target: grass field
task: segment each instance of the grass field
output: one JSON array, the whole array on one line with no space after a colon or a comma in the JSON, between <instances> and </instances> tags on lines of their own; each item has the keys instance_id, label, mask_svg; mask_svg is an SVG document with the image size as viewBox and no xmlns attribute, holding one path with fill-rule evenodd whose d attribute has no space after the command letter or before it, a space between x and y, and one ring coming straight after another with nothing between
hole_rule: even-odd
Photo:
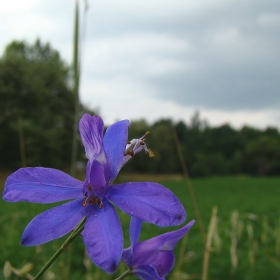
<instances>
[{"instance_id":1,"label":"grass field","mask_svg":"<svg viewBox=\"0 0 280 280\"><path fill-rule=\"evenodd\" d=\"M206 233L207 233L213 207L216 206L218 210L218 223L213 238L212 248L210 256L208 279L236 279L240 280L255 279L280 279L280 210L279 206L280 190L280 178L223 177L216 178L192 179L192 183ZM1 250L0 259L1 270L8 259L14 267L19 268L30 261L34 266L31 272L34 276L59 247L65 239L65 237L41 246L33 247L24 247L19 245L21 235L25 227L32 218L45 209L49 209L52 205L42 205L27 203L7 203L1 200L0 213L0 223L1 227L0 246ZM123 263L115 274L108 276L93 265L86 256L82 239L77 238L67 250L56 261L42 279L113 279L126 269ZM185 240L180 242L176 248L176 262L173 270L167 279L201 279L204 250L204 245L198 223L194 223ZM118 181L159 181L169 188L180 198L186 209L188 221L192 219L197 220L192 202L188 191L187 182L179 176L163 176L149 177L137 175L138 176L121 176ZM141 234L141 240L175 229L174 227L161 228L148 224L144 224ZM122 222L126 245L128 245L128 233L129 217L119 211ZM2 179L1 185L5 184ZM136 279L132 277L128 279Z\"/></svg>"}]
</instances>

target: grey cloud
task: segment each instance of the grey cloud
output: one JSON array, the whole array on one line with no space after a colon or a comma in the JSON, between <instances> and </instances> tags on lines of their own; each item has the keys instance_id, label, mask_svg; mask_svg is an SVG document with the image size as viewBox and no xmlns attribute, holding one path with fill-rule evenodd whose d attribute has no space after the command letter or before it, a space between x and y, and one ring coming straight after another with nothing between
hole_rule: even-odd
<instances>
[{"instance_id":1,"label":"grey cloud","mask_svg":"<svg viewBox=\"0 0 280 280\"><path fill-rule=\"evenodd\" d=\"M252 72L242 71L238 69L233 69L227 70L223 69L213 69L209 68L205 71L199 71L199 73L182 73L178 75L150 81L158 86L158 91L161 98L173 100L178 103L190 106L200 106L208 108L217 109L237 110L246 109L278 108L280 104L279 83L277 77L257 71Z\"/></svg>"},{"instance_id":2,"label":"grey cloud","mask_svg":"<svg viewBox=\"0 0 280 280\"><path fill-rule=\"evenodd\" d=\"M117 36L123 34L147 32L155 32L165 34L171 34L185 40L190 43L191 48L184 52L168 54L173 58L186 65L186 69L181 69L165 75L157 76L147 75L136 70L126 74L138 76L151 84L157 93L157 98L173 100L178 103L193 106L199 106L207 108L233 110L249 109L253 110L279 107L280 103L280 27L277 23L277 15L280 15L280 2L276 0L240 0L232 1L214 1L212 6L207 3L206 8L200 7L189 13L187 6L182 4L182 8L178 5L177 15L175 9L169 14L167 9L161 13L154 12L148 9L147 14L131 10L113 12L109 7L106 14L104 7L99 10L92 7L93 12L88 25L89 35L97 38ZM275 16L270 23L269 18L270 14ZM192 64L198 67L187 67ZM270 24L265 24L265 20Z\"/></svg>"}]
</instances>

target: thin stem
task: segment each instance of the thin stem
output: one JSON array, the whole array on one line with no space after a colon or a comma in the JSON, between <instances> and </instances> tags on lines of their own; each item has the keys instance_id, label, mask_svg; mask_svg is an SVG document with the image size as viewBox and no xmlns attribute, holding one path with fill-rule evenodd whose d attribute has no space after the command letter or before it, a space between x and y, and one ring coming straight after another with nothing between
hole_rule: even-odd
<instances>
[{"instance_id":1,"label":"thin stem","mask_svg":"<svg viewBox=\"0 0 280 280\"><path fill-rule=\"evenodd\" d=\"M116 280L120 280L126 278L128 276L132 275L132 274L131 270L126 270L128 271L125 271L122 275L115 279Z\"/></svg>"},{"instance_id":2,"label":"thin stem","mask_svg":"<svg viewBox=\"0 0 280 280\"><path fill-rule=\"evenodd\" d=\"M73 133L72 151L71 168L71 175L74 176L76 171L75 167L77 159L78 137L78 128L77 130L78 124L79 114L80 110L79 91L80 70L79 51L80 39L79 41L80 36L79 31L79 5L78 0L76 1L75 12L74 37L74 41L73 66L73 78L74 86L73 90L74 98L75 110L74 114Z\"/></svg>"},{"instance_id":3,"label":"thin stem","mask_svg":"<svg viewBox=\"0 0 280 280\"><path fill-rule=\"evenodd\" d=\"M21 163L21 167L25 167L27 166L26 159L25 143L24 138L24 133L22 119L20 115L18 118L18 125L19 139L20 149Z\"/></svg>"},{"instance_id":4,"label":"thin stem","mask_svg":"<svg viewBox=\"0 0 280 280\"><path fill-rule=\"evenodd\" d=\"M72 233L61 246L58 250L45 265L34 278L33 280L36 280L40 278L44 273L51 265L69 244L83 231L85 222L87 217L84 217L82 221L80 223Z\"/></svg>"},{"instance_id":5,"label":"thin stem","mask_svg":"<svg viewBox=\"0 0 280 280\"><path fill-rule=\"evenodd\" d=\"M175 127L173 127L173 133L175 144L178 154L180 161L185 177L187 181L188 188L193 205L194 209L198 222L202 238L205 246L206 242L206 235L199 208L194 191L190 178L186 163L180 144L177 133Z\"/></svg>"},{"instance_id":6,"label":"thin stem","mask_svg":"<svg viewBox=\"0 0 280 280\"><path fill-rule=\"evenodd\" d=\"M206 244L204 254L203 267L202 276L202 280L207 280L209 263L210 258L210 254L213 236L217 226L217 207L213 207L212 211L212 215L210 221L209 228L207 236Z\"/></svg>"}]
</instances>

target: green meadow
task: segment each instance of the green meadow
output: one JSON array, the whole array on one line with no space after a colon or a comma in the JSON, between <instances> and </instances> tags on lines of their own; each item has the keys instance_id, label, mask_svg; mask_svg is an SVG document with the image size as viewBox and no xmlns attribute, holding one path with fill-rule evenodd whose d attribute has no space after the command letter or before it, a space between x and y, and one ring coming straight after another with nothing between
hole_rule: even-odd
<instances>
[{"instance_id":1,"label":"green meadow","mask_svg":"<svg viewBox=\"0 0 280 280\"><path fill-rule=\"evenodd\" d=\"M203 268L208 268L208 279L280 279L280 178L276 177L247 177L216 177L191 180L206 237L209 233L209 224L212 214L213 207L217 207L216 223L209 239L211 243L208 253L209 258ZM55 252L67 237L62 238L40 246L32 247L24 247L20 245L21 234L28 223L34 216L54 205L41 205L29 203L8 203L2 200L0 208L0 223L1 227L0 246L1 252L0 256L1 274L2 278L4 262L9 261L14 268L21 269L26 263L32 263L33 267L29 273L34 276ZM78 237L61 255L41 279L114 279L127 269L121 262L117 272L109 276L93 265L86 254L82 238ZM205 248L203 236L198 222L196 222L184 239L178 243L175 251L176 257L175 266L167 279L202 279L203 267ZM178 196L185 207L188 221L193 219L198 220L190 195L187 181L179 176L167 176L121 175L117 181L157 181L169 188ZM179 227L160 228L149 224L143 224L140 240L144 240L159 234L175 229ZM129 246L128 236L129 216L119 211L122 222L125 239L125 246ZM13 275L8 279L31 279L30 274L20 277ZM2 187L5 180L3 176L1 183ZM132 277L126 279L137 279Z\"/></svg>"}]
</instances>

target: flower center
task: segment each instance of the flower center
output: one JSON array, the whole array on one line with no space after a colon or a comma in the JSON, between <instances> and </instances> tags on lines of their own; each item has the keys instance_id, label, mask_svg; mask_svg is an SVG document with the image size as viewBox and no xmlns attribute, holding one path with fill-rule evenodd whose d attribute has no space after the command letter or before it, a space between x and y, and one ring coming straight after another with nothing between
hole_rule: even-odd
<instances>
[{"instance_id":1,"label":"flower center","mask_svg":"<svg viewBox=\"0 0 280 280\"><path fill-rule=\"evenodd\" d=\"M90 185L90 183L88 183L87 189L84 194L84 197L82 205L84 207L89 203L91 205L95 205L93 204L99 205L100 210L103 206L103 204L101 200L98 196L94 194Z\"/></svg>"}]
</instances>

